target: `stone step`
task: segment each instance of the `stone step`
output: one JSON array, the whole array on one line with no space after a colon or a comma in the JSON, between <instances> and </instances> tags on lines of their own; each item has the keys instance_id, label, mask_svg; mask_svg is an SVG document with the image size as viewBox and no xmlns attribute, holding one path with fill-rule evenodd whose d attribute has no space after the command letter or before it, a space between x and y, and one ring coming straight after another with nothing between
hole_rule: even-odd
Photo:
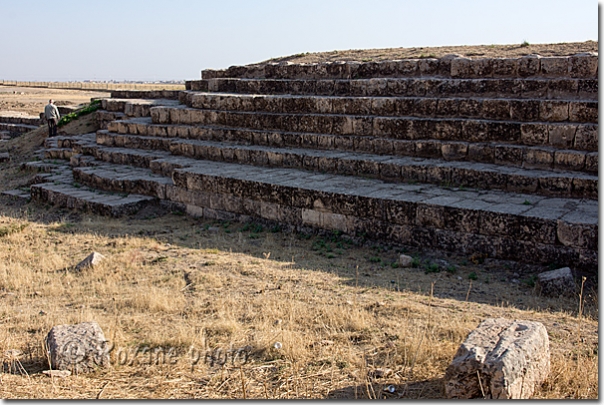
<instances>
[{"instance_id":1,"label":"stone step","mask_svg":"<svg viewBox=\"0 0 604 405\"><path fill-rule=\"evenodd\" d=\"M122 99L106 98L101 100L101 108L109 112L122 112L128 117L146 117L150 116L150 108L157 106L176 106L180 103L176 100L164 99Z\"/></svg>"},{"instance_id":2,"label":"stone step","mask_svg":"<svg viewBox=\"0 0 604 405\"><path fill-rule=\"evenodd\" d=\"M110 163L135 166L136 167L151 168L151 161L164 158L171 156L170 152L164 152L156 150L146 150L118 147L108 147L97 145L86 149L85 153L88 155L79 155L71 160L72 166L90 166L91 162L96 162L100 161ZM85 156L93 160L84 159Z\"/></svg>"},{"instance_id":3,"label":"stone step","mask_svg":"<svg viewBox=\"0 0 604 405\"><path fill-rule=\"evenodd\" d=\"M222 142L150 137L131 135L120 135L99 131L96 142L104 146L91 153L100 160L143 167L149 167L158 149L169 151L174 155L179 155L191 158L258 166L295 168L334 174L378 178L386 181L403 182L415 182L486 189L496 189L552 196L597 199L598 176L584 173L551 171L534 169L533 170L491 164L410 157L397 157L362 153L246 145ZM143 148L154 152L132 150L123 148Z\"/></svg>"},{"instance_id":4,"label":"stone step","mask_svg":"<svg viewBox=\"0 0 604 405\"><path fill-rule=\"evenodd\" d=\"M597 78L598 68L598 53L582 53L571 56L551 57L542 57L538 55L529 55L518 58L481 58L473 59L451 55L440 58L408 59L373 62L332 62L301 64L287 63L272 63L242 66L235 66L222 70L207 69L202 71L202 79L223 78L303 79L344 79L398 77L432 77L477 78L537 77L552 78Z\"/></svg>"},{"instance_id":5,"label":"stone step","mask_svg":"<svg viewBox=\"0 0 604 405\"><path fill-rule=\"evenodd\" d=\"M15 113L9 112L0 112L0 123L15 124L22 124L36 126L41 126L42 122L39 116L33 116L22 113L14 112Z\"/></svg>"},{"instance_id":6,"label":"stone step","mask_svg":"<svg viewBox=\"0 0 604 405\"><path fill-rule=\"evenodd\" d=\"M281 79L227 79L194 80L186 82L186 89L193 91L250 94L276 95L280 94L299 95L367 97L437 97L441 98L460 97L510 98L518 99L575 100L598 101L598 79L534 79L524 78L488 79L417 78L332 80L298 79L287 80ZM182 92L179 97L185 97Z\"/></svg>"},{"instance_id":7,"label":"stone step","mask_svg":"<svg viewBox=\"0 0 604 405\"><path fill-rule=\"evenodd\" d=\"M162 200L166 200L166 186L173 185L172 179L152 172L150 169L136 168L131 166L107 163L99 163L98 165L83 167L73 167L73 180L92 188L112 192L131 194L139 194L158 198Z\"/></svg>"},{"instance_id":8,"label":"stone step","mask_svg":"<svg viewBox=\"0 0 604 405\"><path fill-rule=\"evenodd\" d=\"M43 183L31 185L31 195L33 200L42 202L46 202L56 206L90 212L97 214L115 217L134 214L147 205L157 201L151 197L133 194L125 195L119 195L103 192L78 185L59 183Z\"/></svg>"},{"instance_id":9,"label":"stone step","mask_svg":"<svg viewBox=\"0 0 604 405\"><path fill-rule=\"evenodd\" d=\"M198 109L243 112L266 112L286 114L324 114L396 117L447 118L465 118L528 122L550 122L598 123L598 101L590 101L519 99L499 99L474 97L462 98L418 97L359 97L268 95L246 95L227 93L213 93L185 92L181 100L189 107Z\"/></svg>"},{"instance_id":10,"label":"stone step","mask_svg":"<svg viewBox=\"0 0 604 405\"><path fill-rule=\"evenodd\" d=\"M97 123L101 129L107 129L107 127L111 122L127 118L123 112L112 112L104 110L97 110L95 116Z\"/></svg>"},{"instance_id":11,"label":"stone step","mask_svg":"<svg viewBox=\"0 0 604 405\"><path fill-rule=\"evenodd\" d=\"M61 148L73 148L80 144L85 143L94 143L96 140L96 133L90 133L86 134L69 136L58 136L50 138L47 138L47 141L56 140L56 147Z\"/></svg>"},{"instance_id":12,"label":"stone step","mask_svg":"<svg viewBox=\"0 0 604 405\"><path fill-rule=\"evenodd\" d=\"M15 189L13 190L7 190L0 192L0 194L11 197L17 199L21 199L29 201L31 198L31 194L29 190L28 191L20 189Z\"/></svg>"},{"instance_id":13,"label":"stone step","mask_svg":"<svg viewBox=\"0 0 604 405\"><path fill-rule=\"evenodd\" d=\"M580 266L595 274L597 267L598 202L594 201L547 197L489 190L476 191L425 184L388 183L377 179L363 179L331 174L316 174L296 169L258 167L171 157L164 163L173 167L172 179L155 175L149 170L109 164L102 164L93 168L74 168L74 179L83 184L106 190L144 194L184 204L189 213L213 218L238 219L253 217L284 224L293 228L311 227L343 232L412 246L443 249L465 254L481 253L487 257L564 265Z\"/></svg>"},{"instance_id":14,"label":"stone step","mask_svg":"<svg viewBox=\"0 0 604 405\"><path fill-rule=\"evenodd\" d=\"M0 122L0 131L6 131L13 136L17 136L29 132L38 128L40 126L23 124L4 123Z\"/></svg>"},{"instance_id":15,"label":"stone step","mask_svg":"<svg viewBox=\"0 0 604 405\"><path fill-rule=\"evenodd\" d=\"M476 142L497 142L536 146L552 146L557 148L593 151L598 151L598 124L561 123L504 121L477 119L449 118L386 117L361 115L311 114L293 114L242 112L211 110L202 110L180 106L178 107L155 107L151 109L152 123L159 124L206 125L261 130L272 130L333 135L352 135L407 140L419 139Z\"/></svg>"},{"instance_id":16,"label":"stone step","mask_svg":"<svg viewBox=\"0 0 604 405\"><path fill-rule=\"evenodd\" d=\"M276 147L286 147L353 152L371 153L379 155L424 157L498 164L526 168L536 168L544 170L581 171L594 174L598 172L598 152L589 152L549 147L516 145L488 142L473 142L429 140L402 140L362 136L328 135L256 130L245 130L206 126L164 125L153 124L149 118L117 121L111 124L108 130L102 130L97 132L97 142L106 146L118 145L151 150L159 141L147 141L147 137L191 139L214 141L227 141L241 144ZM169 143L162 141L159 145L162 150L169 150ZM131 139L117 135L136 135L144 137Z\"/></svg>"},{"instance_id":17,"label":"stone step","mask_svg":"<svg viewBox=\"0 0 604 405\"><path fill-rule=\"evenodd\" d=\"M179 96L179 90L116 90L111 92L111 98L124 99L159 99L178 100Z\"/></svg>"},{"instance_id":18,"label":"stone step","mask_svg":"<svg viewBox=\"0 0 604 405\"><path fill-rule=\"evenodd\" d=\"M61 160L51 160L53 161L45 160L38 161L26 162L21 165L22 170L27 170L35 172L50 173L54 172L66 166L65 162Z\"/></svg>"},{"instance_id":19,"label":"stone step","mask_svg":"<svg viewBox=\"0 0 604 405\"><path fill-rule=\"evenodd\" d=\"M55 159L69 160L74 153L73 149L71 148L47 148L44 152L44 159L52 160Z\"/></svg>"}]
</instances>

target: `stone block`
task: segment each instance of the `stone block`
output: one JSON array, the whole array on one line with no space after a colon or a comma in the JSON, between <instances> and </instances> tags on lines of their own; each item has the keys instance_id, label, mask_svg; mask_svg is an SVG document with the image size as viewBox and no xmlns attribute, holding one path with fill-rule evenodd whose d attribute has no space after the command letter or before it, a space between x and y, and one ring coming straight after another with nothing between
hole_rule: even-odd
<instances>
[{"instance_id":1,"label":"stone block","mask_svg":"<svg viewBox=\"0 0 604 405\"><path fill-rule=\"evenodd\" d=\"M569 57L542 57L540 61L541 63L541 75L545 77L567 77L569 73Z\"/></svg>"},{"instance_id":2,"label":"stone block","mask_svg":"<svg viewBox=\"0 0 604 405\"><path fill-rule=\"evenodd\" d=\"M577 126L575 125L557 124L559 125L548 125L549 141L550 145L562 148L571 148L574 144L575 138L575 134L577 130Z\"/></svg>"},{"instance_id":3,"label":"stone block","mask_svg":"<svg viewBox=\"0 0 604 405\"><path fill-rule=\"evenodd\" d=\"M443 142L441 148L441 152L443 159L448 160L461 160L465 159L468 154L468 143L462 142Z\"/></svg>"},{"instance_id":4,"label":"stone block","mask_svg":"<svg viewBox=\"0 0 604 405\"><path fill-rule=\"evenodd\" d=\"M404 268L407 268L412 267L413 259L412 257L404 254L401 254L399 258L399 265Z\"/></svg>"},{"instance_id":5,"label":"stone block","mask_svg":"<svg viewBox=\"0 0 604 405\"><path fill-rule=\"evenodd\" d=\"M75 374L92 372L100 368L109 366L110 359L108 346L102 330L97 322L85 322L72 325L59 325L52 328L46 337L46 344L49 354L52 369L57 370L68 370Z\"/></svg>"},{"instance_id":6,"label":"stone block","mask_svg":"<svg viewBox=\"0 0 604 405\"><path fill-rule=\"evenodd\" d=\"M541 295L557 298L563 296L574 297L576 285L570 268L568 267L558 269L538 274L536 282L536 292Z\"/></svg>"},{"instance_id":7,"label":"stone block","mask_svg":"<svg viewBox=\"0 0 604 405\"><path fill-rule=\"evenodd\" d=\"M598 125L579 125L576 131L574 143L574 147L577 149L589 151L598 151Z\"/></svg>"},{"instance_id":8,"label":"stone block","mask_svg":"<svg viewBox=\"0 0 604 405\"><path fill-rule=\"evenodd\" d=\"M570 150L556 150L554 158L554 162L555 168L565 170L572 170L579 171L583 169L585 165L586 156L586 152Z\"/></svg>"},{"instance_id":9,"label":"stone block","mask_svg":"<svg viewBox=\"0 0 604 405\"><path fill-rule=\"evenodd\" d=\"M97 252L93 252L82 261L75 266L75 271L80 271L87 268L92 268L96 266L102 262L105 258L106 257Z\"/></svg>"},{"instance_id":10,"label":"stone block","mask_svg":"<svg viewBox=\"0 0 604 405\"><path fill-rule=\"evenodd\" d=\"M548 89L546 97L552 99L563 99L576 98L578 91L578 84L577 80L561 79L553 79L547 81Z\"/></svg>"},{"instance_id":11,"label":"stone block","mask_svg":"<svg viewBox=\"0 0 604 405\"><path fill-rule=\"evenodd\" d=\"M527 123L521 125L521 140L523 144L528 145L546 145L549 141L549 133L547 125Z\"/></svg>"},{"instance_id":12,"label":"stone block","mask_svg":"<svg viewBox=\"0 0 604 405\"><path fill-rule=\"evenodd\" d=\"M510 116L512 120L521 121L535 121L539 119L539 101L533 100L510 100Z\"/></svg>"},{"instance_id":13,"label":"stone block","mask_svg":"<svg viewBox=\"0 0 604 405\"><path fill-rule=\"evenodd\" d=\"M563 219L558 220L557 234L558 239L563 245L575 248L584 249L597 250L598 244L597 242L598 238L598 234L597 225L592 224L576 223L568 222Z\"/></svg>"},{"instance_id":14,"label":"stone block","mask_svg":"<svg viewBox=\"0 0 604 405\"><path fill-rule=\"evenodd\" d=\"M551 148L526 148L524 151L522 167L529 168L547 169L551 169L553 166L555 149Z\"/></svg>"},{"instance_id":15,"label":"stone block","mask_svg":"<svg viewBox=\"0 0 604 405\"><path fill-rule=\"evenodd\" d=\"M573 122L577 122L598 123L598 102L571 102L569 108L569 120Z\"/></svg>"},{"instance_id":16,"label":"stone block","mask_svg":"<svg viewBox=\"0 0 604 405\"><path fill-rule=\"evenodd\" d=\"M562 121L567 121L569 117L569 103L566 101L558 101L547 100L539 102L539 117L541 121L557 122Z\"/></svg>"},{"instance_id":17,"label":"stone block","mask_svg":"<svg viewBox=\"0 0 604 405\"><path fill-rule=\"evenodd\" d=\"M471 59L462 57L457 57L450 59L450 76L453 78L466 78L471 77L471 73L472 73L470 65L472 61Z\"/></svg>"},{"instance_id":18,"label":"stone block","mask_svg":"<svg viewBox=\"0 0 604 405\"><path fill-rule=\"evenodd\" d=\"M585 171L592 173L598 173L598 152L591 152L586 154L585 167Z\"/></svg>"},{"instance_id":19,"label":"stone block","mask_svg":"<svg viewBox=\"0 0 604 405\"><path fill-rule=\"evenodd\" d=\"M501 99L485 99L482 104L482 109L481 118L487 119L498 120L506 120L510 119L510 101Z\"/></svg>"},{"instance_id":20,"label":"stone block","mask_svg":"<svg viewBox=\"0 0 604 405\"><path fill-rule=\"evenodd\" d=\"M524 77L529 77L538 75L540 71L540 61L541 57L538 55L527 55L519 59L518 64L518 72L519 76Z\"/></svg>"},{"instance_id":21,"label":"stone block","mask_svg":"<svg viewBox=\"0 0 604 405\"><path fill-rule=\"evenodd\" d=\"M470 60L469 65L470 76L473 78L489 78L493 76L493 58L480 58L476 59Z\"/></svg>"},{"instance_id":22,"label":"stone block","mask_svg":"<svg viewBox=\"0 0 604 405\"><path fill-rule=\"evenodd\" d=\"M492 65L493 77L515 77L518 73L518 59L510 58L493 58L492 61Z\"/></svg>"},{"instance_id":23,"label":"stone block","mask_svg":"<svg viewBox=\"0 0 604 405\"><path fill-rule=\"evenodd\" d=\"M472 331L461 345L445 374L445 391L447 398L465 399L476 398L503 399L528 399L533 395L534 391L548 376L550 367L549 339L544 325L538 322L489 318L483 321L476 329Z\"/></svg>"},{"instance_id":24,"label":"stone block","mask_svg":"<svg viewBox=\"0 0 604 405\"><path fill-rule=\"evenodd\" d=\"M574 55L569 58L569 64L570 76L574 78L593 78L597 77L598 67L598 53L582 53Z\"/></svg>"}]
</instances>

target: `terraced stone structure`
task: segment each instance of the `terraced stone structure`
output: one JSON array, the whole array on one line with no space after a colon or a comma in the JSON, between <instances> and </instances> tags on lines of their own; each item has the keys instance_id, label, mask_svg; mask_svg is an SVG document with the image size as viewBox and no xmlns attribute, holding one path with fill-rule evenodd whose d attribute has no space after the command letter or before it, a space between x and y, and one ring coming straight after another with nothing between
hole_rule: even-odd
<instances>
[{"instance_id":1,"label":"terraced stone structure","mask_svg":"<svg viewBox=\"0 0 604 405\"><path fill-rule=\"evenodd\" d=\"M22 134L36 129L42 124L42 120L38 117L29 115L19 112L12 112L9 111L0 113L0 140L7 140L18 136Z\"/></svg>"},{"instance_id":2,"label":"terraced stone structure","mask_svg":"<svg viewBox=\"0 0 604 405\"><path fill-rule=\"evenodd\" d=\"M400 244L539 263L554 263L597 274L598 186L598 57L594 53L565 57L541 57L534 55L513 59L470 59L453 56L436 59L417 59L370 63L274 64L202 71L202 80L186 82L187 90L176 94L123 92L103 101L103 109L98 116L104 129L79 139L51 138L46 153L49 158L70 158L71 167L39 176L48 182L32 186L32 193L36 198L75 207L87 207L116 215L131 211L154 199L174 204L190 214L219 219L270 221L288 228L332 230Z\"/></svg>"}]
</instances>

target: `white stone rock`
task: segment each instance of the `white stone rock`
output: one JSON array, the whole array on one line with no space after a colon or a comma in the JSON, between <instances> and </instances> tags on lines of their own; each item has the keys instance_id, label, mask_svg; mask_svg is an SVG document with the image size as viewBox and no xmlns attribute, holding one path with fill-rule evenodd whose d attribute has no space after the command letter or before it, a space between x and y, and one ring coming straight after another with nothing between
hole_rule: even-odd
<instances>
[{"instance_id":1,"label":"white stone rock","mask_svg":"<svg viewBox=\"0 0 604 405\"><path fill-rule=\"evenodd\" d=\"M109 365L109 348L101 327L95 322L85 322L80 324L70 325L59 325L52 328L46 338L46 344L48 349L51 362L51 368L54 370L69 370L76 374L90 372L95 370L100 367L105 367Z\"/></svg>"},{"instance_id":2,"label":"white stone rock","mask_svg":"<svg viewBox=\"0 0 604 405\"><path fill-rule=\"evenodd\" d=\"M411 267L412 265L413 258L410 256L403 254L401 254L399 260L399 262L400 266L404 268Z\"/></svg>"},{"instance_id":3,"label":"white stone rock","mask_svg":"<svg viewBox=\"0 0 604 405\"><path fill-rule=\"evenodd\" d=\"M43 373L51 377L56 377L63 378L67 377L71 375L71 371L67 370L44 370Z\"/></svg>"},{"instance_id":4,"label":"white stone rock","mask_svg":"<svg viewBox=\"0 0 604 405\"><path fill-rule=\"evenodd\" d=\"M475 330L470 333L457 352L445 375L445 390L447 398L453 398L526 399L532 396L536 387L542 383L549 373L550 367L549 339L544 325L538 322L490 318L483 321Z\"/></svg>"},{"instance_id":5,"label":"white stone rock","mask_svg":"<svg viewBox=\"0 0 604 405\"><path fill-rule=\"evenodd\" d=\"M573 296L576 288L574 279L570 268L567 267L541 273L537 276L536 285L536 291L543 296L555 297L566 296Z\"/></svg>"},{"instance_id":6,"label":"white stone rock","mask_svg":"<svg viewBox=\"0 0 604 405\"><path fill-rule=\"evenodd\" d=\"M89 267L93 267L97 265L103 260L105 259L105 256L97 252L96 252L91 253L91 254L78 264L76 265L75 269L76 271L80 271L84 269Z\"/></svg>"}]
</instances>

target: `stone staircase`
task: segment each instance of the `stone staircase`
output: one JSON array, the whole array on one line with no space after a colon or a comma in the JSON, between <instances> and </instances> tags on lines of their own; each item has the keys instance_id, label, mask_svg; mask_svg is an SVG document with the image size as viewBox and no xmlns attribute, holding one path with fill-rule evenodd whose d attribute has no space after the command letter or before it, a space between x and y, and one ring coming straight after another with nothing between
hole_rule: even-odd
<instances>
[{"instance_id":1,"label":"stone staircase","mask_svg":"<svg viewBox=\"0 0 604 405\"><path fill-rule=\"evenodd\" d=\"M41 119L35 116L31 116L20 112L5 111L5 112L0 113L0 140L8 140L30 131L37 129L42 123Z\"/></svg>"},{"instance_id":2,"label":"stone staircase","mask_svg":"<svg viewBox=\"0 0 604 405\"><path fill-rule=\"evenodd\" d=\"M115 216L133 212L146 203L161 201L197 216L220 219L266 221L297 230L320 229L399 244L545 264L567 265L597 275L598 217L598 55L582 54L573 56L542 58L534 55L513 59L471 59L452 57L367 63L275 64L202 71L203 79L186 82L186 92L119 92L104 100L97 117L103 129L80 138L58 137L47 141L46 160L70 160L31 188L33 198L73 208L85 208Z\"/></svg>"}]
</instances>

